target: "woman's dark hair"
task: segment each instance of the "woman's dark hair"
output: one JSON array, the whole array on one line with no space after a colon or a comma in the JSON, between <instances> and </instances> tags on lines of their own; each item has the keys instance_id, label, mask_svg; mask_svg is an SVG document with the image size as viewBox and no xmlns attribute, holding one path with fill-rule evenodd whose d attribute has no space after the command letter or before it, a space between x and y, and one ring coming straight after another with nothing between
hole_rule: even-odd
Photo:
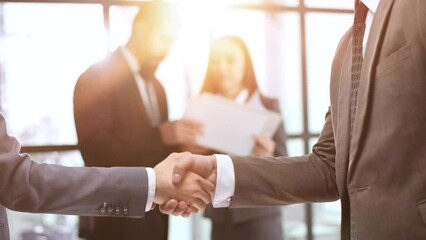
<instances>
[{"instance_id":1,"label":"woman's dark hair","mask_svg":"<svg viewBox=\"0 0 426 240\"><path fill-rule=\"evenodd\" d=\"M244 66L245 70L243 82L243 86L248 90L250 97L258 88L255 76L252 60L247 47L243 40L239 37L231 35L227 35L213 41L211 45L209 58L206 75L201 89L200 93L209 92L209 93L218 94L220 90L218 86L218 83L216 79L214 79L212 72L213 56L213 52L216 48L220 48L223 42L232 42L239 46L243 53L245 62Z\"/></svg>"}]
</instances>

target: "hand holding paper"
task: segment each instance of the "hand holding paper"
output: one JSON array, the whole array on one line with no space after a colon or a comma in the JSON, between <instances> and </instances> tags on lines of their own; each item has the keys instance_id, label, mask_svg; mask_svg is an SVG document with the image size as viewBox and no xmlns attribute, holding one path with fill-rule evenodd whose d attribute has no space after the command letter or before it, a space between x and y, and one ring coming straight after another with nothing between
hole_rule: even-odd
<instances>
[{"instance_id":1,"label":"hand holding paper","mask_svg":"<svg viewBox=\"0 0 426 240\"><path fill-rule=\"evenodd\" d=\"M280 114L268 110L258 109L248 105L238 104L231 100L222 97L209 94L205 94L192 98L189 102L185 118L193 119L202 123L204 127L202 135L198 136L196 143L202 146L224 153L239 155L247 155L251 154L256 142L254 138L255 135L263 135L264 137L271 138L279 126L281 119Z\"/></svg>"}]
</instances>

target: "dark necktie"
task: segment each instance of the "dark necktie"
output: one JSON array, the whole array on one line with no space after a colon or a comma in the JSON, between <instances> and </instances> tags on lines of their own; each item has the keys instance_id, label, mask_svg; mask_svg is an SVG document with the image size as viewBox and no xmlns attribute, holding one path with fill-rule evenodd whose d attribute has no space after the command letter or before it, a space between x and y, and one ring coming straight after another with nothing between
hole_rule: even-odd
<instances>
[{"instance_id":1,"label":"dark necktie","mask_svg":"<svg viewBox=\"0 0 426 240\"><path fill-rule=\"evenodd\" d=\"M352 59L351 82L351 94L350 131L350 140L352 140L354 121L355 116L356 112L358 90L360 82L360 78L362 66L363 58L363 41L366 23L365 22L368 11L368 9L360 0L356 0L355 7L355 13L354 22L352 30Z\"/></svg>"},{"instance_id":2,"label":"dark necktie","mask_svg":"<svg viewBox=\"0 0 426 240\"><path fill-rule=\"evenodd\" d=\"M366 24L365 22L368 11L368 8L359 0L355 0L355 13L354 22L352 30L352 58L351 81L351 96L350 119L350 141L352 141L354 122L357 106L357 99L361 72L363 60L363 42ZM351 202L351 240L358 240L358 236L357 225L354 216L355 212Z\"/></svg>"}]
</instances>

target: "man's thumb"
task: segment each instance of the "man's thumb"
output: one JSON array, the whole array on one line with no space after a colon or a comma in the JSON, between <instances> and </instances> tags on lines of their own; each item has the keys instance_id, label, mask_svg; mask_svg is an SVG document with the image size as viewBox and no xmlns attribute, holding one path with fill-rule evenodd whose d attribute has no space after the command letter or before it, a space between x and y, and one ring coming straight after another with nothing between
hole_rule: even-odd
<instances>
[{"instance_id":1,"label":"man's thumb","mask_svg":"<svg viewBox=\"0 0 426 240\"><path fill-rule=\"evenodd\" d=\"M177 162L173 169L172 181L175 185L176 184L180 183L183 178L184 177L187 170L191 169L194 163L190 156L189 156L181 159Z\"/></svg>"}]
</instances>

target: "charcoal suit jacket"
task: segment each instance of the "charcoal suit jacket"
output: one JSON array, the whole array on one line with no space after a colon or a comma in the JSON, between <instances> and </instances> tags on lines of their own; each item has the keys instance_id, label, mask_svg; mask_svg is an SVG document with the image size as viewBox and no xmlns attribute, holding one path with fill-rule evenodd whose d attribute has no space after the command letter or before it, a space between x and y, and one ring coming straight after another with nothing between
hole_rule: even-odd
<instances>
[{"instance_id":1,"label":"charcoal suit jacket","mask_svg":"<svg viewBox=\"0 0 426 240\"><path fill-rule=\"evenodd\" d=\"M18 141L7 134L5 119L0 112L0 240L6 240L10 239L6 212L6 208L17 211L36 213L48 213L78 215L95 216L144 217L148 191L148 180L145 168L124 168L120 167L110 168L97 168L67 167L51 164L40 164L32 160L29 155L20 153L21 146Z\"/></svg>"}]
</instances>

